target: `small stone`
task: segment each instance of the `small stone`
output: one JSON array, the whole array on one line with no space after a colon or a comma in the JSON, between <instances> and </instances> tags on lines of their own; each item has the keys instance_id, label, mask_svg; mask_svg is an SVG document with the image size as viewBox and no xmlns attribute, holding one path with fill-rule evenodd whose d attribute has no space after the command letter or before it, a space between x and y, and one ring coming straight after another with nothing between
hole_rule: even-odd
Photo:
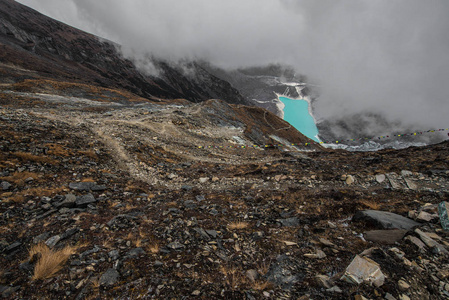
<instances>
[{"instance_id":1,"label":"small stone","mask_svg":"<svg viewBox=\"0 0 449 300\"><path fill-rule=\"evenodd\" d=\"M128 252L127 252L125 256L128 258L133 258L137 257L146 253L143 249L144 248L139 247L134 249L133 249Z\"/></svg>"},{"instance_id":2,"label":"small stone","mask_svg":"<svg viewBox=\"0 0 449 300\"><path fill-rule=\"evenodd\" d=\"M348 175L345 181L347 185L352 185L355 181L354 177L352 175Z\"/></svg>"},{"instance_id":3,"label":"small stone","mask_svg":"<svg viewBox=\"0 0 449 300\"><path fill-rule=\"evenodd\" d=\"M194 296L198 296L202 293L200 292L202 291L196 290L194 292L193 291L191 295Z\"/></svg>"},{"instance_id":4,"label":"small stone","mask_svg":"<svg viewBox=\"0 0 449 300\"><path fill-rule=\"evenodd\" d=\"M274 180L278 182L281 181L283 175L275 175L274 179L276 179Z\"/></svg>"},{"instance_id":5,"label":"small stone","mask_svg":"<svg viewBox=\"0 0 449 300\"><path fill-rule=\"evenodd\" d=\"M118 271L112 268L110 268L101 276L99 282L100 286L101 286L105 287L114 285L118 280L120 275L119 275Z\"/></svg>"},{"instance_id":6,"label":"small stone","mask_svg":"<svg viewBox=\"0 0 449 300\"><path fill-rule=\"evenodd\" d=\"M74 208L76 205L76 196L72 194L67 194L62 202L59 203L55 205L58 208Z\"/></svg>"},{"instance_id":7,"label":"small stone","mask_svg":"<svg viewBox=\"0 0 449 300\"><path fill-rule=\"evenodd\" d=\"M406 170L402 170L401 173L402 176L405 177L411 176L414 174L410 171Z\"/></svg>"},{"instance_id":8,"label":"small stone","mask_svg":"<svg viewBox=\"0 0 449 300\"><path fill-rule=\"evenodd\" d=\"M385 296L385 299L388 300L397 300L394 296L389 293L388 292Z\"/></svg>"},{"instance_id":9,"label":"small stone","mask_svg":"<svg viewBox=\"0 0 449 300\"><path fill-rule=\"evenodd\" d=\"M410 285L406 282L403 280L399 280L398 283L399 290L401 290L403 292L407 291L410 287Z\"/></svg>"},{"instance_id":10,"label":"small stone","mask_svg":"<svg viewBox=\"0 0 449 300\"><path fill-rule=\"evenodd\" d=\"M334 247L337 246L328 240L323 238L319 238L320 243L325 246L330 247Z\"/></svg>"},{"instance_id":11,"label":"small stone","mask_svg":"<svg viewBox=\"0 0 449 300\"><path fill-rule=\"evenodd\" d=\"M327 292L338 293L342 293L342 291L338 286L334 286L331 288L326 290Z\"/></svg>"},{"instance_id":12,"label":"small stone","mask_svg":"<svg viewBox=\"0 0 449 300\"><path fill-rule=\"evenodd\" d=\"M61 236L60 235L56 235L48 239L45 243L49 248L53 248L61 239Z\"/></svg>"},{"instance_id":13,"label":"small stone","mask_svg":"<svg viewBox=\"0 0 449 300\"><path fill-rule=\"evenodd\" d=\"M414 236L408 236L404 239L409 241L415 245L422 251L424 251L426 247L426 246L421 240Z\"/></svg>"},{"instance_id":14,"label":"small stone","mask_svg":"<svg viewBox=\"0 0 449 300\"><path fill-rule=\"evenodd\" d=\"M153 266L156 267L160 267L164 266L163 262L157 260L157 261L154 262Z\"/></svg>"},{"instance_id":15,"label":"small stone","mask_svg":"<svg viewBox=\"0 0 449 300\"><path fill-rule=\"evenodd\" d=\"M438 243L430 237L424 232L419 229L415 229L415 231L419 236L422 241L429 247L435 250L437 252L434 254L443 254L448 255L449 253L449 251L442 245Z\"/></svg>"},{"instance_id":16,"label":"small stone","mask_svg":"<svg viewBox=\"0 0 449 300\"><path fill-rule=\"evenodd\" d=\"M217 238L218 234L218 232L214 230L205 230L207 234L213 238Z\"/></svg>"},{"instance_id":17,"label":"small stone","mask_svg":"<svg viewBox=\"0 0 449 300\"><path fill-rule=\"evenodd\" d=\"M117 250L110 250L112 251L108 252L108 256L113 260L117 260L119 257L119 251Z\"/></svg>"},{"instance_id":18,"label":"small stone","mask_svg":"<svg viewBox=\"0 0 449 300\"><path fill-rule=\"evenodd\" d=\"M433 220L438 219L438 215L434 214L431 214L427 212L423 211L421 211L416 218L417 221L424 222L431 222Z\"/></svg>"},{"instance_id":19,"label":"small stone","mask_svg":"<svg viewBox=\"0 0 449 300\"><path fill-rule=\"evenodd\" d=\"M76 198L76 206L79 207L86 207L90 204L96 203L97 201L93 195L89 193L89 194L82 196Z\"/></svg>"},{"instance_id":20,"label":"small stone","mask_svg":"<svg viewBox=\"0 0 449 300\"><path fill-rule=\"evenodd\" d=\"M449 270L439 270L437 274L437 276L440 280L444 280L449 277Z\"/></svg>"},{"instance_id":21,"label":"small stone","mask_svg":"<svg viewBox=\"0 0 449 300\"><path fill-rule=\"evenodd\" d=\"M73 190L82 191L90 191L93 186L96 185L94 182L72 182L74 183L69 183L69 188Z\"/></svg>"},{"instance_id":22,"label":"small stone","mask_svg":"<svg viewBox=\"0 0 449 300\"><path fill-rule=\"evenodd\" d=\"M169 248L173 250L180 250L186 247L182 244L178 242L173 242L169 244L168 243L167 248Z\"/></svg>"},{"instance_id":23,"label":"small stone","mask_svg":"<svg viewBox=\"0 0 449 300\"><path fill-rule=\"evenodd\" d=\"M287 227L291 227L298 226L299 224L299 219L296 217L291 217L293 218L281 219L277 221L283 225L283 226Z\"/></svg>"},{"instance_id":24,"label":"small stone","mask_svg":"<svg viewBox=\"0 0 449 300\"><path fill-rule=\"evenodd\" d=\"M6 191L10 189L12 185L9 183L5 181L2 181L0 185L0 186L2 189L2 190Z\"/></svg>"},{"instance_id":25,"label":"small stone","mask_svg":"<svg viewBox=\"0 0 449 300\"><path fill-rule=\"evenodd\" d=\"M304 254L305 257L310 258L317 259L321 259L326 257L326 255L322 250L318 249L317 248L316 253L312 253Z\"/></svg>"},{"instance_id":26,"label":"small stone","mask_svg":"<svg viewBox=\"0 0 449 300\"><path fill-rule=\"evenodd\" d=\"M329 289L332 287L330 281L330 277L325 275L316 275L315 277L316 281L319 286L324 288Z\"/></svg>"},{"instance_id":27,"label":"small stone","mask_svg":"<svg viewBox=\"0 0 449 300\"><path fill-rule=\"evenodd\" d=\"M209 179L208 177L202 177L204 178L200 178L199 181L201 183L205 183L210 180Z\"/></svg>"},{"instance_id":28,"label":"small stone","mask_svg":"<svg viewBox=\"0 0 449 300\"><path fill-rule=\"evenodd\" d=\"M367 298L361 295L355 295L354 298L354 300L369 300Z\"/></svg>"},{"instance_id":29,"label":"small stone","mask_svg":"<svg viewBox=\"0 0 449 300\"><path fill-rule=\"evenodd\" d=\"M376 175L376 180L378 183L382 183L386 180L386 176L383 174L380 174Z\"/></svg>"},{"instance_id":30,"label":"small stone","mask_svg":"<svg viewBox=\"0 0 449 300\"><path fill-rule=\"evenodd\" d=\"M18 248L22 246L22 243L20 242L14 242L3 250L5 253L9 253L14 251L18 249Z\"/></svg>"},{"instance_id":31,"label":"small stone","mask_svg":"<svg viewBox=\"0 0 449 300\"><path fill-rule=\"evenodd\" d=\"M411 300L410 297L404 294L403 294L399 296L399 300Z\"/></svg>"}]
</instances>

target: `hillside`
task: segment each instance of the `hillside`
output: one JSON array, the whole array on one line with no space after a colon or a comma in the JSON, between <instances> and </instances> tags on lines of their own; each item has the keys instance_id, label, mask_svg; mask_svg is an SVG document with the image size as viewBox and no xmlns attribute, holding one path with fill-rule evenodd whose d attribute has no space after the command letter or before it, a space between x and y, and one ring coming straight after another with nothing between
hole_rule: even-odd
<instances>
[{"instance_id":1,"label":"hillside","mask_svg":"<svg viewBox=\"0 0 449 300\"><path fill-rule=\"evenodd\" d=\"M148 61L157 68L158 76L151 75L136 67L133 62L123 57L120 50L120 46L47 17L13 0L2 0L0 4L0 49L1 83L6 84L18 83L27 80L54 80L72 83L74 82L102 87L120 89L133 93L140 97L151 99L169 99L184 98L194 102L204 101L211 98L215 98L218 92L223 100L232 103L245 104L245 100L229 83L214 76L204 70L192 79L184 74L182 70L176 66L160 60ZM206 88L213 85L214 89Z\"/></svg>"},{"instance_id":2,"label":"hillside","mask_svg":"<svg viewBox=\"0 0 449 300\"><path fill-rule=\"evenodd\" d=\"M436 204L448 198L448 142L421 148L360 153L327 150L317 146L270 146L280 141L301 144L309 141L279 118L261 109L230 105L216 99L195 105L184 100L175 104L137 102L128 104L19 92L2 92L0 113L0 178L1 184L0 201L0 291L5 298L67 298L71 299L110 298L231 298L235 299L282 298L316 298L339 299L357 295L373 299L387 295L424 299L440 299L446 295L445 282L449 271L446 252L447 234L442 231L436 214ZM351 221L356 212L373 209L417 218L420 222L411 224L426 232L436 244L420 242L418 230L370 231L383 226ZM340 278L356 255L371 248L367 255L378 264L386 279L381 286L350 284ZM59 263L53 275L48 264L38 268L38 260L47 256Z\"/></svg>"}]
</instances>

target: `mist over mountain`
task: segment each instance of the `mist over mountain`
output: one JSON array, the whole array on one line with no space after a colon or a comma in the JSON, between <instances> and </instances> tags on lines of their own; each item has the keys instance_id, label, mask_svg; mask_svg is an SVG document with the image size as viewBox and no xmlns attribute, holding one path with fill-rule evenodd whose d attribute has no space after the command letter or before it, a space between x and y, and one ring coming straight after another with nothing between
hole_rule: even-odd
<instances>
[{"instance_id":1,"label":"mist over mountain","mask_svg":"<svg viewBox=\"0 0 449 300\"><path fill-rule=\"evenodd\" d=\"M186 59L203 59L224 68L233 68L278 63L293 66L298 73L307 75L312 82L320 86L320 98L314 106L316 117L325 119L366 112L378 113L393 122L400 122L420 127L446 127L446 113L449 109L449 92L445 86L449 73L449 51L448 22L449 3L443 0L419 1L368 1L313 1L309 0L291 1L287 0L229 1L219 3L200 0L185 2L173 0L163 1L138 0L131 3L117 0L107 1L63 0L20 0L25 4L67 23L113 40L125 46L124 54L140 58L149 53L169 60Z\"/></svg>"}]
</instances>

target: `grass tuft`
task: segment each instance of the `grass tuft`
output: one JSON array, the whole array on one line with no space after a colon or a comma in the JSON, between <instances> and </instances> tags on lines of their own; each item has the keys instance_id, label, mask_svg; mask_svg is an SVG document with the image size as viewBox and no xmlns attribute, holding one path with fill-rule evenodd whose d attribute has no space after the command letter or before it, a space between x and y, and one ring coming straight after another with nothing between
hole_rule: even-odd
<instances>
[{"instance_id":1,"label":"grass tuft","mask_svg":"<svg viewBox=\"0 0 449 300\"><path fill-rule=\"evenodd\" d=\"M249 227L249 223L247 222L237 221L239 222L232 222L227 226L229 230L244 229L248 228Z\"/></svg>"},{"instance_id":2,"label":"grass tuft","mask_svg":"<svg viewBox=\"0 0 449 300\"><path fill-rule=\"evenodd\" d=\"M62 269L69 257L75 253L79 247L69 246L59 250L53 250L48 247L45 243L39 243L31 248L29 252L29 256L30 260L38 259L35 265L34 272L32 279L33 280L47 279L52 277L58 272Z\"/></svg>"}]
</instances>

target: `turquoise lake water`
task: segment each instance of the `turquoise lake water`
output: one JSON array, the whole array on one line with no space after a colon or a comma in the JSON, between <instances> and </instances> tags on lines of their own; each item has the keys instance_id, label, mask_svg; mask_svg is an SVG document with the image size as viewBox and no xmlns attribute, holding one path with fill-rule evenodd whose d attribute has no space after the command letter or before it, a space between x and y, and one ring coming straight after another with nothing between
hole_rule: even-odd
<instances>
[{"instance_id":1,"label":"turquoise lake water","mask_svg":"<svg viewBox=\"0 0 449 300\"><path fill-rule=\"evenodd\" d=\"M318 130L313 117L309 114L309 103L305 100L294 100L289 98L283 97L279 97L279 100L285 105L284 112L284 120L288 122L304 135L313 140L319 142L317 137L318 133Z\"/></svg>"}]
</instances>

